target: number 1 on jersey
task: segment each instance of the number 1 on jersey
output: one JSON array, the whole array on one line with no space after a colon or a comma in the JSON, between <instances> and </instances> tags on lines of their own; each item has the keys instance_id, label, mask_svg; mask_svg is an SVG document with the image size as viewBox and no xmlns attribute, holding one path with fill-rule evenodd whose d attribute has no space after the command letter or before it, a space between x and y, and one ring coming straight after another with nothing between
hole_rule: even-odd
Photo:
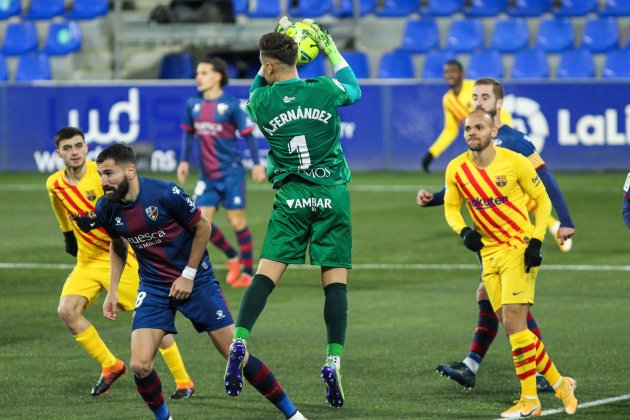
<instances>
[{"instance_id":1,"label":"number 1 on jersey","mask_svg":"<svg viewBox=\"0 0 630 420\"><path fill-rule=\"evenodd\" d=\"M297 151L300 162L300 169L308 169L311 164L311 160L307 144L305 135L301 135L299 136L295 136L288 144L289 154Z\"/></svg>"}]
</instances>

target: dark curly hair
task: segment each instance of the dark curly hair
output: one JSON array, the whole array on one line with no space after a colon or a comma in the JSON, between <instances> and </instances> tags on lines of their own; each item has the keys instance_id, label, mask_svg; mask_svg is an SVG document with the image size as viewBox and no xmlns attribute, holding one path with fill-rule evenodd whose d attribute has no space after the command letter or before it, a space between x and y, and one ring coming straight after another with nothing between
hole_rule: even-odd
<instances>
[{"instance_id":1,"label":"dark curly hair","mask_svg":"<svg viewBox=\"0 0 630 420\"><path fill-rule=\"evenodd\" d=\"M263 35L259 41L259 47L260 51L263 56L273 58L287 65L295 65L297 61L298 44L290 37L280 33L272 32Z\"/></svg>"}]
</instances>

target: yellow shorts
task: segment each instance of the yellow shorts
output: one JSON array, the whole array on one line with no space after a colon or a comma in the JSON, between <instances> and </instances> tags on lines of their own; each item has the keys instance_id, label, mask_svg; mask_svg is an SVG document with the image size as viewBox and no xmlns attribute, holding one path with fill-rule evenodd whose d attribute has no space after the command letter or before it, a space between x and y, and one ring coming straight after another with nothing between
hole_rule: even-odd
<instances>
[{"instance_id":1,"label":"yellow shorts","mask_svg":"<svg viewBox=\"0 0 630 420\"><path fill-rule=\"evenodd\" d=\"M509 248L502 249L498 251L485 256L482 260L482 280L493 308L496 312L505 304L533 304L534 300L536 279L539 271L539 267L530 268L530 273L525 273L524 256L525 247L519 249Z\"/></svg>"},{"instance_id":2,"label":"yellow shorts","mask_svg":"<svg viewBox=\"0 0 630 420\"><path fill-rule=\"evenodd\" d=\"M66 280L61 293L61 297L69 295L76 295L84 297L88 300L86 307L94 300L95 300L103 289L109 290L110 274L110 265L109 261L97 261L86 263L79 261ZM138 272L137 274L138 266L136 260L130 258L121 278L118 289L118 306L125 311L134 310L139 282Z\"/></svg>"}]
</instances>

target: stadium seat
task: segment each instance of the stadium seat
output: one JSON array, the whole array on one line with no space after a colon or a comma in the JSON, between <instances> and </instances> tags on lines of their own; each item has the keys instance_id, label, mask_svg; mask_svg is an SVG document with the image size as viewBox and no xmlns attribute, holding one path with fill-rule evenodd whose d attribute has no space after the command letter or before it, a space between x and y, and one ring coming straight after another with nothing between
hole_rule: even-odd
<instances>
[{"instance_id":1,"label":"stadium seat","mask_svg":"<svg viewBox=\"0 0 630 420\"><path fill-rule=\"evenodd\" d=\"M567 17L584 16L592 12L596 11L598 4L598 0L562 0L559 7L552 12L557 16Z\"/></svg>"},{"instance_id":2,"label":"stadium seat","mask_svg":"<svg viewBox=\"0 0 630 420\"><path fill-rule=\"evenodd\" d=\"M64 0L31 0L28 10L24 15L25 19L43 20L50 19L56 16L59 16L63 14L65 9Z\"/></svg>"},{"instance_id":3,"label":"stadium seat","mask_svg":"<svg viewBox=\"0 0 630 420\"><path fill-rule=\"evenodd\" d=\"M465 10L465 15L471 17L491 17L499 15L501 13L505 12L508 6L508 0L472 0L470 7Z\"/></svg>"},{"instance_id":4,"label":"stadium seat","mask_svg":"<svg viewBox=\"0 0 630 420\"><path fill-rule=\"evenodd\" d=\"M572 23L569 18L555 18L551 19L542 20L539 27L536 39L536 47L538 47L549 53L554 53L564 51L573 48L574 42L574 35Z\"/></svg>"},{"instance_id":5,"label":"stadium seat","mask_svg":"<svg viewBox=\"0 0 630 420\"><path fill-rule=\"evenodd\" d=\"M179 53L174 53L166 54L161 60L158 77L161 79L189 79L194 77L195 71L193 59L190 53L184 52Z\"/></svg>"},{"instance_id":6,"label":"stadium seat","mask_svg":"<svg viewBox=\"0 0 630 420\"><path fill-rule=\"evenodd\" d=\"M630 49L623 49L621 50L613 50L607 53L605 57L605 61L602 72L602 78L608 79L617 78L630 78Z\"/></svg>"},{"instance_id":7,"label":"stadium seat","mask_svg":"<svg viewBox=\"0 0 630 420\"><path fill-rule=\"evenodd\" d=\"M471 53L469 62L466 71L467 78L474 79L478 79L484 77L491 77L497 79L502 79L504 76L504 69L501 55L497 50L491 49L487 49L485 50L481 50Z\"/></svg>"},{"instance_id":8,"label":"stadium seat","mask_svg":"<svg viewBox=\"0 0 630 420\"><path fill-rule=\"evenodd\" d=\"M593 57L591 52L585 49L576 49L572 50L561 52L557 73L557 77L560 79L573 78L591 78L595 76Z\"/></svg>"},{"instance_id":9,"label":"stadium seat","mask_svg":"<svg viewBox=\"0 0 630 420\"><path fill-rule=\"evenodd\" d=\"M307 64L303 65L298 68L298 73L301 79L314 78L326 75L326 68L325 63L327 60L323 58L325 54L319 54L314 60Z\"/></svg>"},{"instance_id":10,"label":"stadium seat","mask_svg":"<svg viewBox=\"0 0 630 420\"><path fill-rule=\"evenodd\" d=\"M249 10L248 16L251 18L272 18L279 17L281 13L281 9L279 0L260 0L255 3L255 8Z\"/></svg>"},{"instance_id":11,"label":"stadium seat","mask_svg":"<svg viewBox=\"0 0 630 420\"><path fill-rule=\"evenodd\" d=\"M38 46L38 38L35 24L31 21L12 22L8 24L5 31L4 42L0 52L5 55L12 55L10 56L25 54L29 52L37 50Z\"/></svg>"},{"instance_id":12,"label":"stadium seat","mask_svg":"<svg viewBox=\"0 0 630 420\"><path fill-rule=\"evenodd\" d=\"M609 51L619 46L619 31L616 19L611 17L586 20L582 37L582 47L586 48L595 53L600 53Z\"/></svg>"},{"instance_id":13,"label":"stadium seat","mask_svg":"<svg viewBox=\"0 0 630 420\"><path fill-rule=\"evenodd\" d=\"M12 16L20 15L21 11L21 0L5 0L0 2L0 19L6 19Z\"/></svg>"},{"instance_id":14,"label":"stadium seat","mask_svg":"<svg viewBox=\"0 0 630 420\"><path fill-rule=\"evenodd\" d=\"M378 78L414 78L415 76L414 66L412 57L408 52L402 51L395 51L393 52L385 53L382 55L378 73Z\"/></svg>"},{"instance_id":15,"label":"stadium seat","mask_svg":"<svg viewBox=\"0 0 630 420\"><path fill-rule=\"evenodd\" d=\"M512 79L535 79L548 78L549 74L549 68L546 55L541 49L534 48L516 52L512 72Z\"/></svg>"},{"instance_id":16,"label":"stadium seat","mask_svg":"<svg viewBox=\"0 0 630 420\"><path fill-rule=\"evenodd\" d=\"M450 16L462 10L464 6L465 0L428 0L426 7L422 9L420 14L423 16L439 17Z\"/></svg>"},{"instance_id":17,"label":"stadium seat","mask_svg":"<svg viewBox=\"0 0 630 420\"><path fill-rule=\"evenodd\" d=\"M356 78L370 78L370 71L369 60L368 56L365 52L361 51L342 51L343 56L351 67L355 74Z\"/></svg>"},{"instance_id":18,"label":"stadium seat","mask_svg":"<svg viewBox=\"0 0 630 420\"><path fill-rule=\"evenodd\" d=\"M437 47L439 43L439 33L437 25L435 21L431 19L421 19L419 20L410 20L406 22L400 49L413 53L417 53L424 52Z\"/></svg>"},{"instance_id":19,"label":"stadium seat","mask_svg":"<svg viewBox=\"0 0 630 420\"><path fill-rule=\"evenodd\" d=\"M625 16L630 16L630 1L626 0L604 0L604 5L599 11L599 16L618 16L616 17Z\"/></svg>"},{"instance_id":20,"label":"stadium seat","mask_svg":"<svg viewBox=\"0 0 630 420\"><path fill-rule=\"evenodd\" d=\"M0 55L0 81L7 81L8 79L8 72L6 64L4 57Z\"/></svg>"},{"instance_id":21,"label":"stadium seat","mask_svg":"<svg viewBox=\"0 0 630 420\"><path fill-rule=\"evenodd\" d=\"M338 3L333 1L333 15L340 18L349 17L354 16L354 11L353 7L354 0L341 0ZM373 13L375 9L377 0L360 0L359 6L360 16L364 16L370 13Z\"/></svg>"},{"instance_id":22,"label":"stadium seat","mask_svg":"<svg viewBox=\"0 0 630 420\"><path fill-rule=\"evenodd\" d=\"M435 79L442 79L444 74L444 66L447 61L456 59L456 55L450 51L440 49L429 52L425 56L424 64L422 72L422 79L426 80Z\"/></svg>"},{"instance_id":23,"label":"stadium seat","mask_svg":"<svg viewBox=\"0 0 630 420\"><path fill-rule=\"evenodd\" d=\"M550 10L552 4L552 0L515 0L514 6L508 9L508 14L512 16L525 17L538 17Z\"/></svg>"},{"instance_id":24,"label":"stadium seat","mask_svg":"<svg viewBox=\"0 0 630 420\"><path fill-rule=\"evenodd\" d=\"M20 57L18 61L15 77L15 81L51 80L52 76L49 60L47 55L43 53L32 53Z\"/></svg>"},{"instance_id":25,"label":"stadium seat","mask_svg":"<svg viewBox=\"0 0 630 420\"><path fill-rule=\"evenodd\" d=\"M308 18L315 18L332 12L333 0L299 0L295 8L290 8L289 15L293 17Z\"/></svg>"},{"instance_id":26,"label":"stadium seat","mask_svg":"<svg viewBox=\"0 0 630 420\"><path fill-rule=\"evenodd\" d=\"M482 48L484 43L484 30L481 21L477 19L458 19L452 20L447 34L447 38L445 48L458 53L469 52L479 48Z\"/></svg>"},{"instance_id":27,"label":"stadium seat","mask_svg":"<svg viewBox=\"0 0 630 420\"><path fill-rule=\"evenodd\" d=\"M247 0L233 0L233 4L234 14L237 15L246 15L248 11L249 1Z\"/></svg>"},{"instance_id":28,"label":"stadium seat","mask_svg":"<svg viewBox=\"0 0 630 420\"><path fill-rule=\"evenodd\" d=\"M44 48L44 52L49 55L64 55L75 52L80 50L82 41L81 33L79 25L75 22L54 22L50 24Z\"/></svg>"},{"instance_id":29,"label":"stadium seat","mask_svg":"<svg viewBox=\"0 0 630 420\"><path fill-rule=\"evenodd\" d=\"M104 16L108 13L109 9L108 0L74 0L71 10L66 16L68 19L89 20Z\"/></svg>"},{"instance_id":30,"label":"stadium seat","mask_svg":"<svg viewBox=\"0 0 630 420\"><path fill-rule=\"evenodd\" d=\"M528 26L524 18L509 18L496 21L493 31L491 43L490 47L504 53L509 53L517 51L527 47L530 39Z\"/></svg>"},{"instance_id":31,"label":"stadium seat","mask_svg":"<svg viewBox=\"0 0 630 420\"><path fill-rule=\"evenodd\" d=\"M420 0L384 0L382 8L376 10L377 16L386 17L403 17L415 12L419 12L419 6Z\"/></svg>"}]
</instances>

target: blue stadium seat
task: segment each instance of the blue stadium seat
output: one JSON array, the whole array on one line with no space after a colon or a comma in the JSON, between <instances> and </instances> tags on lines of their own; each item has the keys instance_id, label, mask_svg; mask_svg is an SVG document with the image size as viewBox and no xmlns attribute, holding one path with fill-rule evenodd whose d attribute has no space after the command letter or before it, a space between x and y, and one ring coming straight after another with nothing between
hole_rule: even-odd
<instances>
[{"instance_id":1,"label":"blue stadium seat","mask_svg":"<svg viewBox=\"0 0 630 420\"><path fill-rule=\"evenodd\" d=\"M437 25L435 21L431 19L422 19L420 20L410 20L406 22L400 49L413 53L417 53L424 52L437 47L439 43L439 33Z\"/></svg>"},{"instance_id":2,"label":"blue stadium seat","mask_svg":"<svg viewBox=\"0 0 630 420\"><path fill-rule=\"evenodd\" d=\"M29 8L27 12L23 17L28 19L43 20L50 19L56 16L60 16L64 13L65 7L64 0L31 0Z\"/></svg>"},{"instance_id":3,"label":"blue stadium seat","mask_svg":"<svg viewBox=\"0 0 630 420\"><path fill-rule=\"evenodd\" d=\"M505 12L508 6L508 0L472 0L470 7L465 10L466 16L473 17L491 17L499 15L501 13Z\"/></svg>"},{"instance_id":4,"label":"blue stadium seat","mask_svg":"<svg viewBox=\"0 0 630 420\"><path fill-rule=\"evenodd\" d=\"M195 71L193 59L190 53L184 52L179 53L170 53L165 55L161 60L158 77L161 79L190 79L194 77Z\"/></svg>"},{"instance_id":5,"label":"blue stadium seat","mask_svg":"<svg viewBox=\"0 0 630 420\"><path fill-rule=\"evenodd\" d=\"M504 53L509 53L517 51L527 47L530 39L528 26L525 20L526 19L513 17L496 21L493 31L491 43L490 47Z\"/></svg>"},{"instance_id":6,"label":"blue stadium seat","mask_svg":"<svg viewBox=\"0 0 630 420\"><path fill-rule=\"evenodd\" d=\"M4 42L0 52L5 55L18 55L25 54L29 52L37 50L38 46L38 38L35 24L31 21L12 22L8 24L5 31Z\"/></svg>"},{"instance_id":7,"label":"blue stadium seat","mask_svg":"<svg viewBox=\"0 0 630 420\"><path fill-rule=\"evenodd\" d=\"M248 11L249 0L233 0L233 4L234 14L237 15L246 15Z\"/></svg>"},{"instance_id":8,"label":"blue stadium seat","mask_svg":"<svg viewBox=\"0 0 630 420\"><path fill-rule=\"evenodd\" d=\"M630 1L626 0L604 0L604 6L599 11L599 16L630 16Z\"/></svg>"},{"instance_id":9,"label":"blue stadium seat","mask_svg":"<svg viewBox=\"0 0 630 420\"><path fill-rule=\"evenodd\" d=\"M574 34L571 20L567 18L556 18L550 19L542 20L539 27L536 40L536 46L542 49L546 52L559 52L573 48L574 42Z\"/></svg>"},{"instance_id":10,"label":"blue stadium seat","mask_svg":"<svg viewBox=\"0 0 630 420\"><path fill-rule=\"evenodd\" d=\"M68 19L89 20L104 16L108 13L109 9L108 0L74 0L71 10L66 16Z\"/></svg>"},{"instance_id":11,"label":"blue stadium seat","mask_svg":"<svg viewBox=\"0 0 630 420\"><path fill-rule=\"evenodd\" d=\"M44 52L49 55L64 55L75 52L80 50L82 41L81 31L79 25L75 22L54 22L50 24L44 48Z\"/></svg>"},{"instance_id":12,"label":"blue stadium seat","mask_svg":"<svg viewBox=\"0 0 630 420\"><path fill-rule=\"evenodd\" d=\"M550 10L552 4L552 0L515 0L514 6L508 9L508 14L512 16L525 17L537 17Z\"/></svg>"},{"instance_id":13,"label":"blue stadium seat","mask_svg":"<svg viewBox=\"0 0 630 420\"><path fill-rule=\"evenodd\" d=\"M21 11L21 0L6 0L4 1L0 1L0 19L6 19L12 16L20 15Z\"/></svg>"},{"instance_id":14,"label":"blue stadium seat","mask_svg":"<svg viewBox=\"0 0 630 420\"><path fill-rule=\"evenodd\" d=\"M561 79L572 78L592 78L595 74L593 58L592 53L585 49L575 49L573 50L565 51L561 54L557 72L557 77Z\"/></svg>"},{"instance_id":15,"label":"blue stadium seat","mask_svg":"<svg viewBox=\"0 0 630 420\"><path fill-rule=\"evenodd\" d=\"M573 17L578 16L584 16L592 12L596 11L598 4L598 0L562 0L559 7L552 12L557 16L569 16Z\"/></svg>"},{"instance_id":16,"label":"blue stadium seat","mask_svg":"<svg viewBox=\"0 0 630 420\"><path fill-rule=\"evenodd\" d=\"M414 66L411 54L404 51L393 51L395 52L384 53L381 58L378 75L378 78L414 78L415 76Z\"/></svg>"},{"instance_id":17,"label":"blue stadium seat","mask_svg":"<svg viewBox=\"0 0 630 420\"><path fill-rule=\"evenodd\" d=\"M444 66L447 61L456 59L456 55L450 51L439 49L427 53L425 56L424 64L422 72L422 79L426 80L433 79L442 79L444 74Z\"/></svg>"},{"instance_id":18,"label":"blue stadium seat","mask_svg":"<svg viewBox=\"0 0 630 420\"><path fill-rule=\"evenodd\" d=\"M7 81L8 79L8 72L6 64L4 57L0 55L0 81Z\"/></svg>"},{"instance_id":19,"label":"blue stadium seat","mask_svg":"<svg viewBox=\"0 0 630 420\"><path fill-rule=\"evenodd\" d=\"M477 19L458 19L452 20L447 35L447 39L445 48L458 53L465 52L469 52L479 48L482 48L484 43L484 30L481 21Z\"/></svg>"},{"instance_id":20,"label":"blue stadium seat","mask_svg":"<svg viewBox=\"0 0 630 420\"><path fill-rule=\"evenodd\" d=\"M298 73L301 79L314 78L326 75L326 68L325 63L327 60L323 58L325 54L319 54L314 60L307 64L303 65L298 68Z\"/></svg>"},{"instance_id":21,"label":"blue stadium seat","mask_svg":"<svg viewBox=\"0 0 630 420\"><path fill-rule=\"evenodd\" d=\"M421 10L421 15L424 16L439 17L450 16L462 10L464 6L465 0L428 0L425 8Z\"/></svg>"},{"instance_id":22,"label":"blue stadium seat","mask_svg":"<svg viewBox=\"0 0 630 420\"><path fill-rule=\"evenodd\" d=\"M534 48L516 52L512 72L512 79L535 79L548 78L549 74L549 68L546 55L541 49Z\"/></svg>"},{"instance_id":23,"label":"blue stadium seat","mask_svg":"<svg viewBox=\"0 0 630 420\"><path fill-rule=\"evenodd\" d=\"M619 45L619 31L616 19L611 17L586 20L582 37L582 47L586 48L595 53L602 53L617 48Z\"/></svg>"},{"instance_id":24,"label":"blue stadium seat","mask_svg":"<svg viewBox=\"0 0 630 420\"><path fill-rule=\"evenodd\" d=\"M334 9L333 10L333 15L340 18L348 17L352 17L354 15L354 11L353 7L354 0L341 0L337 3L333 2ZM359 6L360 16L364 16L370 13L373 13L376 7L376 0L360 0Z\"/></svg>"},{"instance_id":25,"label":"blue stadium seat","mask_svg":"<svg viewBox=\"0 0 630 420\"><path fill-rule=\"evenodd\" d=\"M415 12L418 12L420 7L419 6L420 0L384 0L382 8L376 10L376 15L383 17L403 17Z\"/></svg>"},{"instance_id":26,"label":"blue stadium seat","mask_svg":"<svg viewBox=\"0 0 630 420\"><path fill-rule=\"evenodd\" d=\"M602 72L602 78L608 79L617 78L630 78L630 49L623 49L621 50L613 50L607 53L606 56L604 66Z\"/></svg>"},{"instance_id":27,"label":"blue stadium seat","mask_svg":"<svg viewBox=\"0 0 630 420\"><path fill-rule=\"evenodd\" d=\"M501 53L493 49L484 49L486 50L481 50L471 53L469 63L466 70L466 77L472 79L478 79L484 77L491 77L497 79L501 79L504 75L504 71Z\"/></svg>"},{"instance_id":28,"label":"blue stadium seat","mask_svg":"<svg viewBox=\"0 0 630 420\"><path fill-rule=\"evenodd\" d=\"M15 81L51 80L52 76L49 60L47 55L43 53L32 53L20 57L18 61L15 77Z\"/></svg>"},{"instance_id":29,"label":"blue stadium seat","mask_svg":"<svg viewBox=\"0 0 630 420\"><path fill-rule=\"evenodd\" d=\"M281 12L280 4L279 0L264 0L255 2L255 9L249 11L248 16L251 18L272 18L279 17Z\"/></svg>"},{"instance_id":30,"label":"blue stadium seat","mask_svg":"<svg viewBox=\"0 0 630 420\"><path fill-rule=\"evenodd\" d=\"M294 17L309 18L313 18L320 17L324 15L332 12L333 0L299 0L296 7L289 10L290 16Z\"/></svg>"},{"instance_id":31,"label":"blue stadium seat","mask_svg":"<svg viewBox=\"0 0 630 420\"><path fill-rule=\"evenodd\" d=\"M370 78L370 71L369 60L368 56L365 52L361 51L342 51L343 56L351 67L355 74L356 78Z\"/></svg>"}]
</instances>

